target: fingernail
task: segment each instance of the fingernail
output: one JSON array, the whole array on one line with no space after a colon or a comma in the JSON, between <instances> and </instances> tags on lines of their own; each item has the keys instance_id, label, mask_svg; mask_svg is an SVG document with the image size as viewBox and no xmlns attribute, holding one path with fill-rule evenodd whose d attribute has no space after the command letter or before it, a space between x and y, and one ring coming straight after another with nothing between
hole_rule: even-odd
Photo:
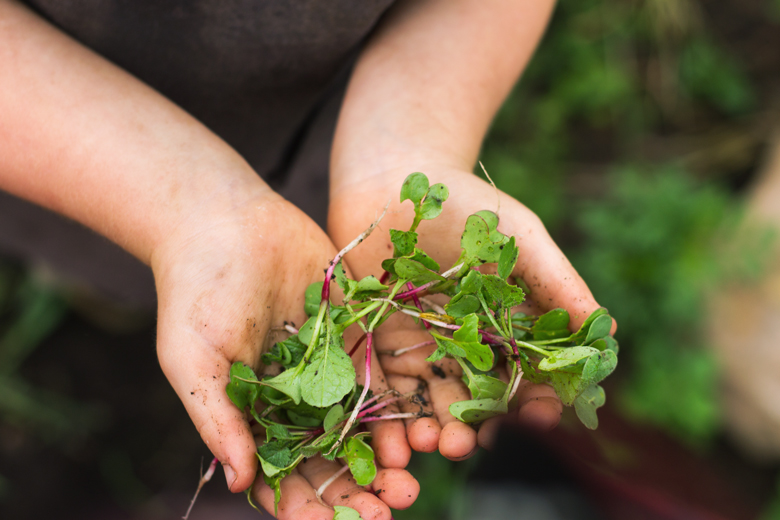
<instances>
[{"instance_id":1,"label":"fingernail","mask_svg":"<svg viewBox=\"0 0 780 520\"><path fill-rule=\"evenodd\" d=\"M231 489L233 484L237 478L236 474L232 467L228 464L223 464L223 468L225 475L229 491Z\"/></svg>"}]
</instances>

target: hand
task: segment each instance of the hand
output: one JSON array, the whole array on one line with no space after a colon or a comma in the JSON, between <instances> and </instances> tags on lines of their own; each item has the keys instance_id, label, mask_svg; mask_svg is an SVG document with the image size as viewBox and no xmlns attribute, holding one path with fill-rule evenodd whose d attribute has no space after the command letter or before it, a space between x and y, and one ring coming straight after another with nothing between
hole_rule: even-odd
<instances>
[{"instance_id":1,"label":"hand","mask_svg":"<svg viewBox=\"0 0 780 520\"><path fill-rule=\"evenodd\" d=\"M223 465L229 489L234 492L245 490L255 481L253 492L255 500L269 511L274 512L273 493L260 476L255 482L257 465L255 441L244 413L235 407L225 393L231 363L241 361L259 370L263 368L260 358L271 329L289 321L301 324L306 320L303 310L304 292L308 284L322 279L324 269L337 251L320 228L296 208L271 192L266 191L237 205L227 214L200 216L172 231L169 237L151 256L159 297L158 353L163 370L182 401L205 442ZM364 518L390 518L389 506L408 507L415 499L420 485L402 468L407 463L409 449L402 429L393 436L393 426L375 429L374 446L377 453L385 453L388 442L401 451L406 446L407 455L400 460L401 466L380 458L387 469L380 471L378 479L403 492L402 498L390 496L377 497L357 486L347 472L330 486L323 497L328 505L347 505L358 510ZM340 467L339 463L313 459L282 482L283 498L279 508L279 518L332 518L333 510L315 499L315 489ZM384 390L384 378L377 366L373 388L375 392ZM356 355L356 366L363 367L363 359Z\"/></svg>"},{"instance_id":2,"label":"hand","mask_svg":"<svg viewBox=\"0 0 780 520\"><path fill-rule=\"evenodd\" d=\"M449 414L449 404L471 398L460 379L461 371L458 364L445 358L431 365L424 360L436 349L435 345L428 345L399 356L381 355L380 360L393 385L402 393L416 387L423 380L436 419L410 420L407 426L408 443L416 450L432 451L438 448L442 455L454 460L467 458L475 452L478 445L490 446L500 418L484 421L478 433ZM571 326L575 331L598 305L582 280L550 237L537 217L519 202L501 192L499 231L515 237L521 253L513 275L524 280L531 291L527 310L541 312L558 307L566 308L572 316ZM392 255L392 245L387 234L389 228L408 230L414 215L410 204L399 204L397 195L404 179L411 171L392 170L338 186L332 192L328 230L337 247L347 243L373 220L378 209L391 200L387 215L377 231L345 258L357 278L371 274L381 276L381 261ZM421 169L430 179L431 183L442 182L448 186L450 195L441 215L433 221L423 221L418 228L419 247L433 257L445 269L453 265L460 252L460 237L467 217L479 210L498 208L497 191L469 172L455 168L433 164ZM540 430L548 430L558 424L563 406L550 386L525 383L518 392L519 409L513 415L521 422ZM408 316L396 315L376 332L377 350L388 352L429 341L431 337Z\"/></svg>"}]
</instances>

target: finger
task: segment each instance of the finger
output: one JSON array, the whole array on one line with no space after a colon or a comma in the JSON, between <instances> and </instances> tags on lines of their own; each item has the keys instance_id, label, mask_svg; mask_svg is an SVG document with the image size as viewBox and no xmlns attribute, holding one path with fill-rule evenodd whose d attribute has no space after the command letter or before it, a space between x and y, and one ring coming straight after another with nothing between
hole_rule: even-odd
<instances>
[{"instance_id":1,"label":"finger","mask_svg":"<svg viewBox=\"0 0 780 520\"><path fill-rule=\"evenodd\" d=\"M403 469L391 468L383 468L379 465L376 477L372 483L372 487L377 496L391 508L401 510L406 509L414 503L419 494L420 486L417 480L407 471Z\"/></svg>"},{"instance_id":2,"label":"finger","mask_svg":"<svg viewBox=\"0 0 780 520\"><path fill-rule=\"evenodd\" d=\"M434 452L438 447L441 427L436 417L420 417L405 420L406 424L407 439L413 450L421 452ZM405 400L400 401L399 407L402 412L409 413L427 412L434 413L430 397L426 384L420 379L406 376L388 375L388 382L391 388L402 394L408 394L416 391L418 395L413 402Z\"/></svg>"},{"instance_id":3,"label":"finger","mask_svg":"<svg viewBox=\"0 0 780 520\"><path fill-rule=\"evenodd\" d=\"M256 448L252 433L243 412L233 405L225 391L229 378L229 369L232 362L209 345L205 345L203 339L186 331L179 330L176 338L171 337L171 331L160 325L158 335L158 357L163 371L181 400L205 443L222 465L229 489L234 492L242 491L252 485L257 469Z\"/></svg>"},{"instance_id":4,"label":"finger","mask_svg":"<svg viewBox=\"0 0 780 520\"><path fill-rule=\"evenodd\" d=\"M546 432L557 426L560 421L563 410L562 402L552 387L546 384L534 384L524 380L520 384L517 394L519 408L515 416L521 425L539 432Z\"/></svg>"},{"instance_id":5,"label":"finger","mask_svg":"<svg viewBox=\"0 0 780 520\"><path fill-rule=\"evenodd\" d=\"M503 416L497 416L488 419L481 424L479 428L477 441L479 446L489 450L493 449L497 435L504 418Z\"/></svg>"},{"instance_id":6,"label":"finger","mask_svg":"<svg viewBox=\"0 0 780 520\"><path fill-rule=\"evenodd\" d=\"M470 457L476 452L477 442L477 434L471 427L455 418L449 411L449 407L452 403L471 399L468 389L459 379L448 377L443 379L438 378L428 381L432 404L439 423L443 426L439 440L439 452L448 459L455 460L462 460Z\"/></svg>"},{"instance_id":7,"label":"finger","mask_svg":"<svg viewBox=\"0 0 780 520\"><path fill-rule=\"evenodd\" d=\"M322 499L329 505L350 507L358 511L364 520L390 520L391 516L389 508L381 499L357 484L350 473L346 471L329 484L322 494ZM298 467L300 474L306 478L312 488L316 490L344 467L339 462L326 460L319 456L308 459L305 463L301 463Z\"/></svg>"},{"instance_id":8,"label":"finger","mask_svg":"<svg viewBox=\"0 0 780 520\"><path fill-rule=\"evenodd\" d=\"M372 445L378 461L385 467L400 468L405 468L411 457L411 449L406 437L406 429L404 423L400 420L379 420L365 423L372 436ZM372 349L371 379L369 387L375 396L388 390L388 384L376 354L376 349ZM365 384L365 359L366 345L364 341L352 357L356 366L357 384ZM373 415L382 416L398 413L398 407L393 404L379 410ZM352 344L352 337L358 335L352 330L345 334L345 339L349 338L346 344Z\"/></svg>"},{"instance_id":9,"label":"finger","mask_svg":"<svg viewBox=\"0 0 780 520\"><path fill-rule=\"evenodd\" d=\"M333 516L333 510L317 500L315 490L306 478L294 471L281 481L281 499L278 505L278 516L275 517L281 520L331 520ZM252 490L253 499L263 507L269 514L274 515L274 491L264 481L263 477L259 476L256 480Z\"/></svg>"}]
</instances>

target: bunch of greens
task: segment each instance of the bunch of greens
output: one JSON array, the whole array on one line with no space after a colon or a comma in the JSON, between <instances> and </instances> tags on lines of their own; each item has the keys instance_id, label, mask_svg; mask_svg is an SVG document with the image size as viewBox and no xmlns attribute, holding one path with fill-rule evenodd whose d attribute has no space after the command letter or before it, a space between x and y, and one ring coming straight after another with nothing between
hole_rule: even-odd
<instances>
[{"instance_id":1,"label":"bunch of greens","mask_svg":"<svg viewBox=\"0 0 780 520\"><path fill-rule=\"evenodd\" d=\"M523 302L526 295L510 276L520 255L514 239L498 231L499 217L491 211L481 211L468 217L461 239L462 252L453 267L443 272L437 262L417 247L417 226L439 216L449 191L442 183L431 186L422 172L409 175L401 189L400 200L413 202L415 218L409 231L389 230L395 253L382 263L383 276L353 280L346 276L340 260L372 232L379 220L336 255L327 269L324 281L310 285L305 294L305 312L311 317L298 329L287 326L292 335L277 344L261 358L265 364L279 363L283 370L277 375L258 378L249 366L239 363L232 365L227 393L233 402L266 430L266 441L257 452L266 483L274 489L277 506L281 496L280 482L300 461L318 454L329 460L341 457L359 485L370 485L376 474L373 451L367 442L367 431L347 436L359 423L421 416L422 412L379 415L374 413L400 399L414 399L391 392L369 396L374 331L397 311L410 315L428 330L438 348L427 360L434 363L446 356L458 361L473 399L452 404L449 411L462 422L475 423L506 413L523 376L535 383L550 383L565 405L573 405L582 422L591 429L597 426L596 409L604 404L604 390L597 384L613 371L617 362L617 343L609 335L613 320L603 308L592 313L576 333L569 332L569 314L560 308L538 317L511 311ZM365 385L357 385L351 356L365 338ZM345 350L344 331L355 324L365 332L349 354ZM425 310L420 295L438 293L451 297L446 305ZM330 284L334 279L345 293L340 306L330 301ZM484 263L497 263L497 274L484 274L476 269ZM495 367L505 362L509 381L501 380ZM338 472L317 491L318 496L342 472ZM354 512L338 510L336 518Z\"/></svg>"}]
</instances>

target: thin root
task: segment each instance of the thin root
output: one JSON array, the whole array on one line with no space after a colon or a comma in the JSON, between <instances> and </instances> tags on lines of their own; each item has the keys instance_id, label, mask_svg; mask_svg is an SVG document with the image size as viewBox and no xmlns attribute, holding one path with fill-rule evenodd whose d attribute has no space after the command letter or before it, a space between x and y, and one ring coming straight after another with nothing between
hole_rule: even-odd
<instances>
[{"instance_id":1,"label":"thin root","mask_svg":"<svg viewBox=\"0 0 780 520\"><path fill-rule=\"evenodd\" d=\"M183 520L187 520L190 514L198 496L200 492L204 485L210 481L214 474L219 460L215 457L210 464L208 469L204 475L202 472L202 466L201 469L201 477L198 486L189 506L186 513L182 518Z\"/></svg>"}]
</instances>

